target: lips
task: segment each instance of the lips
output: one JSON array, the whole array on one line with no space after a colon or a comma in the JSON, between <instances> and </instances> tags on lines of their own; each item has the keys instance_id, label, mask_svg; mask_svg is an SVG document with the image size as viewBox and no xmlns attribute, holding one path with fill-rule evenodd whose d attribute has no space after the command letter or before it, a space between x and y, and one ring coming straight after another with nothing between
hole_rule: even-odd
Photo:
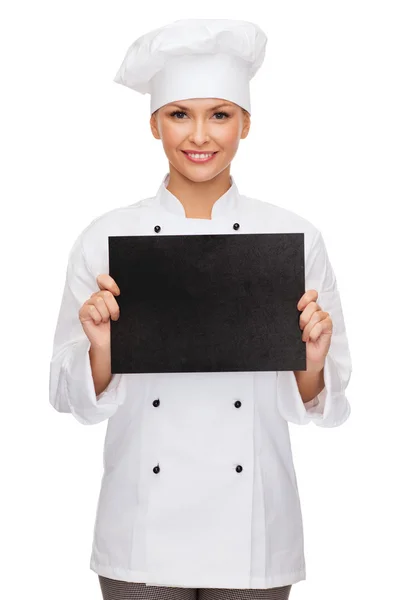
<instances>
[{"instance_id":1,"label":"lips","mask_svg":"<svg viewBox=\"0 0 402 600\"><path fill-rule=\"evenodd\" d=\"M217 153L217 151L212 153L211 155L206 158L195 158L191 156L188 152L184 151L182 151L185 156L192 162L199 163L205 163L211 161ZM208 154L210 153L203 152L198 154L204 154L204 153ZM196 154L195 151L194 154Z\"/></svg>"}]
</instances>

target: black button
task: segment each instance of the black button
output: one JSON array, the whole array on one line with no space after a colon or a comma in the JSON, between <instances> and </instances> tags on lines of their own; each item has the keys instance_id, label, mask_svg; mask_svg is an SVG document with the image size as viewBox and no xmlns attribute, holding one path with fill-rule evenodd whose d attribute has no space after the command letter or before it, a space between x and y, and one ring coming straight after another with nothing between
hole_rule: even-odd
<instances>
[{"instance_id":1,"label":"black button","mask_svg":"<svg viewBox=\"0 0 402 600\"><path fill-rule=\"evenodd\" d=\"M160 468L159 466L156 466L153 468L153 472L157 474L158 472L159 474Z\"/></svg>"},{"instance_id":2,"label":"black button","mask_svg":"<svg viewBox=\"0 0 402 600\"><path fill-rule=\"evenodd\" d=\"M241 465L237 465L236 467L236 471L239 472L241 472L243 469Z\"/></svg>"},{"instance_id":3,"label":"black button","mask_svg":"<svg viewBox=\"0 0 402 600\"><path fill-rule=\"evenodd\" d=\"M234 223L233 228L233 229L238 230L240 226L239 223Z\"/></svg>"},{"instance_id":4,"label":"black button","mask_svg":"<svg viewBox=\"0 0 402 600\"><path fill-rule=\"evenodd\" d=\"M158 407L160 405L160 401L159 399L155 399L153 402L153 406L156 407Z\"/></svg>"},{"instance_id":5,"label":"black button","mask_svg":"<svg viewBox=\"0 0 402 600\"><path fill-rule=\"evenodd\" d=\"M234 404L235 407L238 408L241 406L241 401L237 400L236 401Z\"/></svg>"},{"instance_id":6,"label":"black button","mask_svg":"<svg viewBox=\"0 0 402 600\"><path fill-rule=\"evenodd\" d=\"M161 231L161 227L158 225L157 224L154 228L154 230L157 234L158 233Z\"/></svg>"}]
</instances>

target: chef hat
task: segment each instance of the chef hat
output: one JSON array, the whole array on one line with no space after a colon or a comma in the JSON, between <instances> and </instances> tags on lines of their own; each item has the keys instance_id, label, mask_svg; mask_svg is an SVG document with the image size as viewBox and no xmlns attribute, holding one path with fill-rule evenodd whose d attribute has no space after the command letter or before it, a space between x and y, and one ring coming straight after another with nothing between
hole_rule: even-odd
<instances>
[{"instance_id":1,"label":"chef hat","mask_svg":"<svg viewBox=\"0 0 402 600\"><path fill-rule=\"evenodd\" d=\"M267 40L265 33L255 24L245 21L225 19L183 19L151 31L140 37L130 46L114 80L142 94L150 93L150 114L165 104L191 98L220 98L236 103L251 113L249 83L263 62Z\"/></svg>"}]
</instances>

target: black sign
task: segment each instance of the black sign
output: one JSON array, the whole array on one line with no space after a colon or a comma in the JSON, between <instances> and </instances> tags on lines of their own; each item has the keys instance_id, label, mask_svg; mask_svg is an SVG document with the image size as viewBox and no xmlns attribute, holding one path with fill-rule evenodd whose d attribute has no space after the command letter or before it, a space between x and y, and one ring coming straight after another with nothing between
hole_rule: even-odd
<instances>
[{"instance_id":1,"label":"black sign","mask_svg":"<svg viewBox=\"0 0 402 600\"><path fill-rule=\"evenodd\" d=\"M305 289L304 233L265 233L260 234L237 234L109 236L109 273L119 286L121 293L116 299L120 308L120 318L116 321L111 320L111 373L137 373L306 370L306 349L299 323L300 312L296 306Z\"/></svg>"}]
</instances>

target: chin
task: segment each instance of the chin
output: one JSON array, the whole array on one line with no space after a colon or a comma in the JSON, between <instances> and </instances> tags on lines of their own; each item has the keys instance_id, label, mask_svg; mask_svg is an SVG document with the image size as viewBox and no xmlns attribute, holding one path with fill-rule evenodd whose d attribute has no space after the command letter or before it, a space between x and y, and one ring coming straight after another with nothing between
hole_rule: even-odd
<instances>
[{"instance_id":1,"label":"chin","mask_svg":"<svg viewBox=\"0 0 402 600\"><path fill-rule=\"evenodd\" d=\"M214 169L208 170L208 168L204 168L197 165L193 168L183 168L183 166L173 165L178 172L184 177L193 182L198 183L209 181L213 179L218 175L221 170Z\"/></svg>"},{"instance_id":2,"label":"chin","mask_svg":"<svg viewBox=\"0 0 402 600\"><path fill-rule=\"evenodd\" d=\"M218 172L212 171L214 172L206 173L187 173L187 172L182 174L193 182L195 182L199 183L209 181L215 178L218 174Z\"/></svg>"}]
</instances>

